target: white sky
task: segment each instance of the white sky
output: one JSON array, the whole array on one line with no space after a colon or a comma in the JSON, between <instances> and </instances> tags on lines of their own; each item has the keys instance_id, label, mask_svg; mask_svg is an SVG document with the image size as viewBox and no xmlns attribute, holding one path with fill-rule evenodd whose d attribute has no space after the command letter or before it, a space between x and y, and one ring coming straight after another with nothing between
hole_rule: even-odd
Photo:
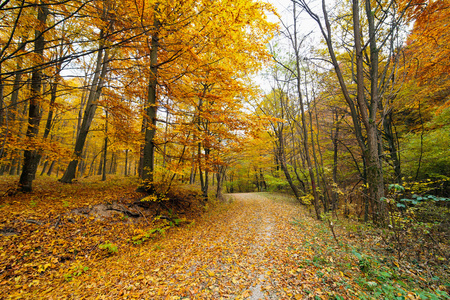
<instances>
[{"instance_id":1,"label":"white sky","mask_svg":"<svg viewBox=\"0 0 450 300\"><path fill-rule=\"evenodd\" d=\"M269 3L276 7L278 12L283 20L284 23L291 24L293 19L292 12L292 0L265 0ZM298 21L300 25L299 28L303 34L309 33L310 31L318 29L316 23L304 12L302 12ZM320 2L312 0L313 1L309 1L312 8L314 12L320 12ZM269 20L273 22L278 22L278 18L275 16L269 16ZM299 11L298 5L298 11Z\"/></svg>"},{"instance_id":2,"label":"white sky","mask_svg":"<svg viewBox=\"0 0 450 300\"><path fill-rule=\"evenodd\" d=\"M304 45L302 45L303 51L303 55L309 57L309 49L312 47L318 48L320 45L321 35L317 23L305 12L301 12L297 19L297 27L299 38L305 35L310 34ZM293 22L292 0L264 0L273 5L277 9L278 13L286 26L292 26ZM279 36L274 38L273 42L278 43L278 52L282 52L284 48L288 52L292 51L292 46L285 37L283 39L282 34ZM269 82L263 77L264 71L254 79L264 92L268 92L271 90L270 81ZM321 14L321 1L315 0L310 0L310 6L312 10L320 16ZM274 15L269 15L268 17L269 21L278 23L279 21L278 17ZM280 23L280 31L284 30L283 26ZM297 7L297 14L301 11L298 5ZM329 0L326 2L331 2L334 0Z\"/></svg>"}]
</instances>

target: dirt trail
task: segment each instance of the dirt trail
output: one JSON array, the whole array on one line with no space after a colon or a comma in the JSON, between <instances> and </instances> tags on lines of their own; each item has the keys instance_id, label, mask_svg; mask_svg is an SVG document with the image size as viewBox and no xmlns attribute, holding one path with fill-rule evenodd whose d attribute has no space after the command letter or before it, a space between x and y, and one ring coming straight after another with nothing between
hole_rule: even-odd
<instances>
[{"instance_id":1,"label":"dirt trail","mask_svg":"<svg viewBox=\"0 0 450 300\"><path fill-rule=\"evenodd\" d=\"M320 295L320 291L309 294L316 289L318 280L314 267L300 264L306 258L311 258L312 253L302 246L305 239L310 237L310 233L291 224L294 218L307 218L297 204L279 200L272 200L261 194L232 194L232 203L218 210L213 210L204 220L190 226L173 230L164 238L158 241L141 245L126 253L119 253L100 262L93 262L88 272L48 293L48 298L58 295L68 294L75 298L91 298L94 294L104 299L250 299L306 299L313 294Z\"/></svg>"},{"instance_id":2,"label":"dirt trail","mask_svg":"<svg viewBox=\"0 0 450 300\"><path fill-rule=\"evenodd\" d=\"M157 266L168 271L174 280L170 286L171 290L177 290L183 285L190 285L195 293L191 294L196 298L210 297L214 299L222 297L226 299L238 297L249 299L279 299L276 295L271 296L265 295L264 291L278 285L270 279L270 266L275 263L275 259L270 251L271 247L280 244L279 238L285 225L287 216L293 212L293 206L285 204L276 203L262 195L254 194L232 194L234 204L226 211L212 218L207 227L200 231L193 232L191 236L180 242L180 247L168 261L163 261ZM286 215L280 219L280 214Z\"/></svg>"}]
</instances>

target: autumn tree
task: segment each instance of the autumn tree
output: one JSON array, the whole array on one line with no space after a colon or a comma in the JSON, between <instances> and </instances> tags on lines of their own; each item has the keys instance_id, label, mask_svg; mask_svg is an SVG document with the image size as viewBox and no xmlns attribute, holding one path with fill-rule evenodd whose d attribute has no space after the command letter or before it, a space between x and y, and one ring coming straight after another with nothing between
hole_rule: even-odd
<instances>
[{"instance_id":1,"label":"autumn tree","mask_svg":"<svg viewBox=\"0 0 450 300\"><path fill-rule=\"evenodd\" d=\"M206 103L221 107L226 103L241 102L237 97L247 97L251 89L246 85L238 82L247 79L250 72L254 72L259 64L254 57L265 59L266 54L263 43L269 36L273 26L265 20L264 13L270 6L249 2L237 2L225 7L223 2L212 4L199 2L188 7L180 4L176 6L160 3L152 16L154 30L148 50L154 60L157 53L156 61L150 61L148 99L146 104L147 110L146 142L144 149L144 184L153 182L155 140L157 107L166 105L172 112L187 111L194 114L187 127L197 123L196 133L190 136L199 140L196 144L198 157L208 160L210 149L209 144L212 118L217 118L220 114L212 116L208 113L209 108L204 107ZM203 180L203 189L206 196L208 175ZM217 94L214 101L205 101L213 92ZM231 86L236 89L233 94L230 90ZM197 167L204 165L197 160ZM244 78L238 80L238 76L243 74ZM151 190L151 184L144 189ZM216 22L211 22L213 15ZM236 11L241 12L235 16ZM189 111L193 109L198 112ZM156 51L155 47L161 51Z\"/></svg>"},{"instance_id":2,"label":"autumn tree","mask_svg":"<svg viewBox=\"0 0 450 300\"><path fill-rule=\"evenodd\" d=\"M393 2L379 3L375 4L370 1L365 1L362 9L358 0L352 0L351 7L352 49L352 63L356 71L351 80L356 83L356 95L352 96L349 90L349 83L343 75L342 66L338 60L332 33L332 24L329 17L329 13L326 3L322 0L322 15L315 13L305 1L295 1L315 20L326 43L330 58L342 92L352 117L355 135L362 153L367 174L366 178L369 188L369 201L374 204L373 216L376 221L383 222L384 206L380 200L384 195L384 179L380 148L380 136L378 127L380 116L380 107L383 107L383 95L386 91L387 85L394 73L389 71L389 64L385 64L384 68L380 71L380 60L389 60L395 53L391 51L394 45L389 42L397 36L398 28L404 15L404 11L400 10L398 4ZM390 53L387 58L383 53Z\"/></svg>"}]
</instances>

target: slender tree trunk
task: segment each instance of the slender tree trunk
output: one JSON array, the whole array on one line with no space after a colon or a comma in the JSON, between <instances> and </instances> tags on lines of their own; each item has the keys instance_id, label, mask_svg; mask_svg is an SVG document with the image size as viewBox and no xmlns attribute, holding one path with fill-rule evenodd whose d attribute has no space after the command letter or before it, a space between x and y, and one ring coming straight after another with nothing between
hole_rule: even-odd
<instances>
[{"instance_id":1,"label":"slender tree trunk","mask_svg":"<svg viewBox=\"0 0 450 300\"><path fill-rule=\"evenodd\" d=\"M317 218L321 219L317 189L311 160L309 152L308 138L306 120L305 116L305 112L301 88L301 80L300 73L301 75L300 61L300 57L298 41L297 34L297 19L298 18L294 17L294 37L293 44L295 52L296 58L295 58L297 77L296 75L297 85L297 94L298 94L301 113L301 119L304 139L303 140L303 146L307 163L309 175L311 181L311 185L314 199L314 206ZM296 16L296 5L294 2L294 16Z\"/></svg>"},{"instance_id":2,"label":"slender tree trunk","mask_svg":"<svg viewBox=\"0 0 450 300\"><path fill-rule=\"evenodd\" d=\"M398 151L397 150L398 148L396 144L395 134L393 130L392 122L392 111L391 111L385 115L383 119L383 126L386 139L388 143L388 147L390 155L390 158L392 162L394 170L394 174L395 176L394 181L401 185L402 183L402 177L400 160Z\"/></svg>"},{"instance_id":3,"label":"slender tree trunk","mask_svg":"<svg viewBox=\"0 0 450 300\"><path fill-rule=\"evenodd\" d=\"M130 159L128 170L128 174L130 177L131 173L132 163L133 161L134 160ZM134 175L135 177L136 175L136 171Z\"/></svg>"},{"instance_id":4,"label":"slender tree trunk","mask_svg":"<svg viewBox=\"0 0 450 300\"><path fill-rule=\"evenodd\" d=\"M311 141L312 157L313 155L314 164L316 172L316 178L318 183L320 182L320 178L322 178L323 184L322 188L323 192L323 197L322 202L324 210L324 212L328 212L329 210L329 203L326 191L327 191L327 188L326 183L321 173L319 166L318 158L317 158L315 141L314 134L312 115L311 107L310 106L308 110L309 122L310 126L309 127ZM320 145L318 144L317 146L319 152ZM308 105L309 106L311 102L307 101Z\"/></svg>"},{"instance_id":5,"label":"slender tree trunk","mask_svg":"<svg viewBox=\"0 0 450 300\"><path fill-rule=\"evenodd\" d=\"M106 116L105 125L105 136L104 140L103 159L103 168L102 179L100 180L105 181L106 179L106 167L107 157L108 139L108 135L107 137L108 131L108 110L105 111Z\"/></svg>"},{"instance_id":6,"label":"slender tree trunk","mask_svg":"<svg viewBox=\"0 0 450 300\"><path fill-rule=\"evenodd\" d=\"M81 96L79 110L78 109L78 114L76 130L76 139L78 139L78 136L80 132L83 119L83 110L86 104L86 102L88 98L88 93L86 89L84 89ZM84 82L87 86L91 81L92 83L92 76L93 75L89 76L86 73L84 80ZM88 72L92 72L91 68L89 66L88 71Z\"/></svg>"},{"instance_id":7,"label":"slender tree trunk","mask_svg":"<svg viewBox=\"0 0 450 300\"><path fill-rule=\"evenodd\" d=\"M56 66L56 71L55 75L54 80L51 84L50 93L50 97L49 110L45 127L43 138L44 141L47 140L51 130L53 119L54 108L57 97L57 90L61 67L61 62L59 62ZM36 159L39 162L41 159L43 151L39 149ZM41 174L41 175L44 173L46 164L45 164L44 168ZM61 56L62 54L62 48L61 50Z\"/></svg>"},{"instance_id":8,"label":"slender tree trunk","mask_svg":"<svg viewBox=\"0 0 450 300\"><path fill-rule=\"evenodd\" d=\"M263 191L266 191L267 190L267 186L266 182L264 178L264 176L261 168L259 168L260 175L261 185L263 187Z\"/></svg>"},{"instance_id":9,"label":"slender tree trunk","mask_svg":"<svg viewBox=\"0 0 450 300\"><path fill-rule=\"evenodd\" d=\"M21 56L20 55L17 59L17 65L16 70L14 76L14 80L12 92L11 96L10 113L11 114L10 118L13 122L15 120L18 113L17 110L17 106L19 94L20 89L23 84L21 83L22 77L22 70L23 60ZM25 46L25 42L21 41L18 46L18 50L23 49Z\"/></svg>"},{"instance_id":10,"label":"slender tree trunk","mask_svg":"<svg viewBox=\"0 0 450 300\"><path fill-rule=\"evenodd\" d=\"M338 181L337 177L338 169L338 150L339 128L340 122L338 119L338 113L336 109L335 114L335 128L334 135L332 131L333 151L333 169L332 173L334 189L333 194L332 202L333 210L336 210L338 205L338 191L337 193L338 185Z\"/></svg>"},{"instance_id":11,"label":"slender tree trunk","mask_svg":"<svg viewBox=\"0 0 450 300\"><path fill-rule=\"evenodd\" d=\"M4 121L5 117L8 118L6 111L6 106L4 103L4 88L2 72L2 66L0 62L0 126L1 128L4 124ZM4 143L0 141L0 158L3 157L4 149L4 147L2 146ZM5 130L4 136L5 142L7 137L7 133ZM5 105L5 109L4 107Z\"/></svg>"},{"instance_id":12,"label":"slender tree trunk","mask_svg":"<svg viewBox=\"0 0 450 300\"><path fill-rule=\"evenodd\" d=\"M301 202L301 195L297 187L293 182L292 178L286 164L285 157L285 150L283 133L283 129L282 124L279 129L275 132L278 140L277 151L277 159L280 167L285 175L287 181L297 200L297 201Z\"/></svg>"},{"instance_id":13,"label":"slender tree trunk","mask_svg":"<svg viewBox=\"0 0 450 300\"><path fill-rule=\"evenodd\" d=\"M71 183L75 177L78 161L81 159L82 153L91 124L94 117L95 113L102 90L104 84L104 80L107 72L108 58L108 51L103 49L104 40L103 39L103 29L100 35L100 46L98 51L95 72L84 114L82 124L75 144L74 155L75 159L70 162L63 176L60 181L64 183Z\"/></svg>"},{"instance_id":14,"label":"slender tree trunk","mask_svg":"<svg viewBox=\"0 0 450 300\"><path fill-rule=\"evenodd\" d=\"M316 124L317 132L315 135L315 142L317 145L317 151L319 155L320 161L316 163L321 165L319 170L318 168L318 175L321 178L323 186L323 190L324 200L327 204L327 209L333 209L331 201L332 201L332 197L330 194L330 186L324 172L325 168L324 165L324 161L322 151L322 149L320 145L320 141L319 136L320 136L319 115L317 109L317 105L314 105L315 115L315 120ZM312 118L310 121L312 125ZM336 211L335 214L337 216Z\"/></svg>"},{"instance_id":15,"label":"slender tree trunk","mask_svg":"<svg viewBox=\"0 0 450 300\"><path fill-rule=\"evenodd\" d=\"M54 167L56 161L54 159L50 165L49 170L48 168L47 175L50 176L51 176L52 171Z\"/></svg>"},{"instance_id":16,"label":"slender tree trunk","mask_svg":"<svg viewBox=\"0 0 450 300\"><path fill-rule=\"evenodd\" d=\"M368 63L370 70L369 75L371 84L370 93L370 104L365 97L364 92L365 88L364 83L363 54L361 44L361 24L359 14L359 0L352 0L352 7L353 29L355 46L357 74L356 73L357 89L357 105L358 111L349 93L339 64L336 57L332 40L331 27L327 12L325 0L322 0L322 9L325 25L325 29L323 26L318 15L314 14L304 0L298 0L306 11L316 20L325 39L329 52L342 92L350 110L357 141L363 154L367 170L366 178L369 189L370 200L378 204L374 215L374 219L382 220L382 218L378 218L378 214L384 214L384 207L380 201L384 194L384 183L382 170L378 147L377 110L379 102L378 87L378 58L379 50L376 43L377 36L374 21L376 12L372 11L370 0L365 0L366 5L365 9L367 18L370 52L370 60ZM361 120L366 130L367 138L367 145L362 134Z\"/></svg>"},{"instance_id":17,"label":"slender tree trunk","mask_svg":"<svg viewBox=\"0 0 450 300\"><path fill-rule=\"evenodd\" d=\"M98 168L97 173L98 176L102 175L103 167L103 161L105 160L104 151L104 145L103 143L103 148L101 152L100 161L99 159L99 164Z\"/></svg>"},{"instance_id":18,"label":"slender tree trunk","mask_svg":"<svg viewBox=\"0 0 450 300\"><path fill-rule=\"evenodd\" d=\"M14 81L11 96L9 112L9 120L13 126L16 119L18 114L19 114L17 104L18 104L19 90L23 84L21 83L22 77L22 68L23 60L20 55L17 59L17 63L16 70L14 76ZM9 175L16 175L16 164L17 162L16 151L12 151L12 160L10 164ZM22 40L18 46L18 51L24 48L25 44ZM21 135L21 129L18 130L19 136Z\"/></svg>"},{"instance_id":19,"label":"slender tree trunk","mask_svg":"<svg viewBox=\"0 0 450 300\"><path fill-rule=\"evenodd\" d=\"M125 152L125 163L124 172L124 176L127 177L128 175L128 169L127 171L128 165L128 151L130 150L126 149Z\"/></svg>"},{"instance_id":20,"label":"slender tree trunk","mask_svg":"<svg viewBox=\"0 0 450 300\"><path fill-rule=\"evenodd\" d=\"M216 197L217 199L222 200L223 198L222 190L223 188L223 182L225 177L226 167L226 166L221 165L217 167L216 180L217 178Z\"/></svg>"},{"instance_id":21,"label":"slender tree trunk","mask_svg":"<svg viewBox=\"0 0 450 300\"><path fill-rule=\"evenodd\" d=\"M31 84L31 94L29 106L28 125L26 136L29 142L36 138L38 134L41 115L40 114L40 110L42 79L42 71L38 65L43 62L44 56L43 58L45 43L44 36L40 30L36 29L35 32L35 45L34 52L39 60L39 62L35 64L35 68L32 73ZM34 179L37 169L39 155L37 150L30 150L28 149L24 151L24 162L21 175L19 181L19 188L24 192L32 192L32 182ZM41 3L38 7L38 22L44 26L45 26L47 18L49 13L47 5Z\"/></svg>"},{"instance_id":22,"label":"slender tree trunk","mask_svg":"<svg viewBox=\"0 0 450 300\"><path fill-rule=\"evenodd\" d=\"M116 157L116 153L114 152L111 153L111 158L108 174L114 174L115 172Z\"/></svg>"},{"instance_id":23,"label":"slender tree trunk","mask_svg":"<svg viewBox=\"0 0 450 300\"><path fill-rule=\"evenodd\" d=\"M202 194L203 196L203 200L206 201L208 200L208 173L206 169L203 173L201 159L201 143L198 143L198 159L199 175L201 187ZM207 151L207 149L205 149L205 161L206 161ZM205 163L206 166L206 162Z\"/></svg>"},{"instance_id":24,"label":"slender tree trunk","mask_svg":"<svg viewBox=\"0 0 450 300\"><path fill-rule=\"evenodd\" d=\"M48 164L48 160L45 160L42 170L40 176L44 176L43 175L46 171Z\"/></svg>"}]
</instances>

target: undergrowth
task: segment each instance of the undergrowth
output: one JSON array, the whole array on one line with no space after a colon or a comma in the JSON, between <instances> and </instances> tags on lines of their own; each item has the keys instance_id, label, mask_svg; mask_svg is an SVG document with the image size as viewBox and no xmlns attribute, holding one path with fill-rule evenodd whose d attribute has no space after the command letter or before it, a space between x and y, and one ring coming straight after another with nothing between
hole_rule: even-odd
<instances>
[{"instance_id":1,"label":"undergrowth","mask_svg":"<svg viewBox=\"0 0 450 300\"><path fill-rule=\"evenodd\" d=\"M341 274L342 284L354 282L362 289L356 296L360 299L449 299L449 280L448 267L444 264L428 265L413 263L406 254L399 257L395 254L395 250L383 237L387 232L373 226L346 219L337 219L326 214L322 222L316 220L311 217L293 220L293 222L301 231L307 226L314 224L316 235L305 241L303 246L315 253L314 259L305 262L330 268ZM336 230L337 234L336 239L330 229ZM411 239L410 245L419 241ZM331 256L333 263L329 264Z\"/></svg>"}]
</instances>

